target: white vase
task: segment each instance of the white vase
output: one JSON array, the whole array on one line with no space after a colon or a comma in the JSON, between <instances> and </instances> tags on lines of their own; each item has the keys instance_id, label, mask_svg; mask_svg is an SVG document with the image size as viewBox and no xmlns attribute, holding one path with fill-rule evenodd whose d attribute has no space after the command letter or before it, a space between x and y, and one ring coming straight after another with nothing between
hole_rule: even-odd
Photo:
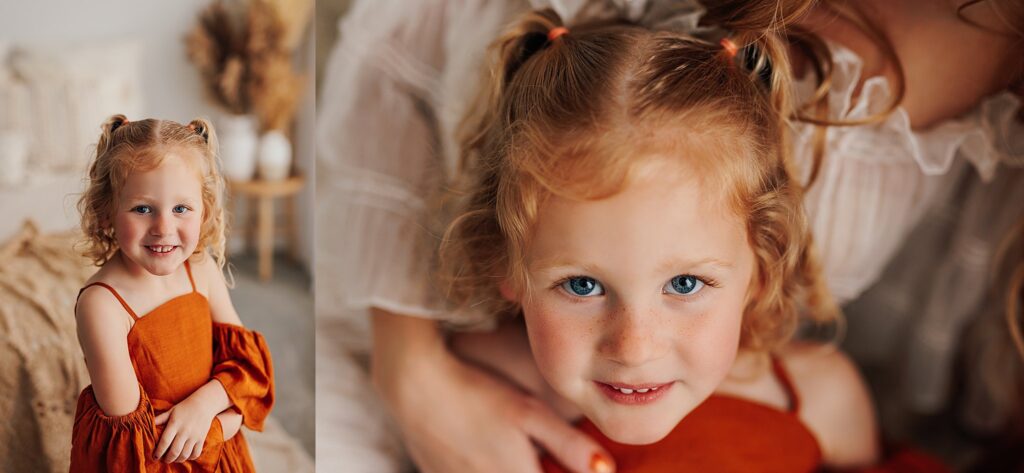
<instances>
[{"instance_id":1,"label":"white vase","mask_svg":"<svg viewBox=\"0 0 1024 473\"><path fill-rule=\"evenodd\" d=\"M25 138L22 134L14 131L0 131L0 186L4 185L11 186L17 185L25 179L26 174L28 150Z\"/></svg>"},{"instance_id":2,"label":"white vase","mask_svg":"<svg viewBox=\"0 0 1024 473\"><path fill-rule=\"evenodd\" d=\"M259 146L258 167L260 178L266 180L282 180L290 176L292 158L292 148L290 142L283 132L276 130L271 130L261 137Z\"/></svg>"},{"instance_id":3,"label":"white vase","mask_svg":"<svg viewBox=\"0 0 1024 473\"><path fill-rule=\"evenodd\" d=\"M255 118L249 115L228 115L221 118L217 132L220 145L220 152L223 174L228 178L233 180L242 181L253 179L256 169L256 157L258 141L257 126Z\"/></svg>"}]
</instances>

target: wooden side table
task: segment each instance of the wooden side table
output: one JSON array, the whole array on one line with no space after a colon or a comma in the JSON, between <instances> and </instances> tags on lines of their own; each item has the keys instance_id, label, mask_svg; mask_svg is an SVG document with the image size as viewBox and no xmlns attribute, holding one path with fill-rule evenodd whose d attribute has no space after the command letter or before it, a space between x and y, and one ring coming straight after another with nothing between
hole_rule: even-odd
<instances>
[{"instance_id":1,"label":"wooden side table","mask_svg":"<svg viewBox=\"0 0 1024 473\"><path fill-rule=\"evenodd\" d=\"M236 198L247 198L249 212L243 228L248 248L251 249L255 240L258 252L259 278L263 281L271 280L273 268L273 251L275 224L273 202L277 199L284 199L284 229L288 241L290 257L296 258L298 253L298 232L295 214L297 194L304 187L305 181L304 176L293 176L286 179L276 181L256 180L244 181L226 180L232 210L237 210Z\"/></svg>"}]
</instances>

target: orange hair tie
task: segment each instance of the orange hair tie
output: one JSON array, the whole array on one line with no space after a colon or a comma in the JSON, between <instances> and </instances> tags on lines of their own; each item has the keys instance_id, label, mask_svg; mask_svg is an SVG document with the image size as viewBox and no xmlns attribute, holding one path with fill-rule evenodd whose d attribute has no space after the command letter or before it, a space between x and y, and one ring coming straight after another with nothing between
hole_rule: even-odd
<instances>
[{"instance_id":1,"label":"orange hair tie","mask_svg":"<svg viewBox=\"0 0 1024 473\"><path fill-rule=\"evenodd\" d=\"M549 41L553 41L561 36L569 33L569 31L566 27L560 26L551 29L548 34Z\"/></svg>"},{"instance_id":2,"label":"orange hair tie","mask_svg":"<svg viewBox=\"0 0 1024 473\"><path fill-rule=\"evenodd\" d=\"M735 42L728 38L723 38L720 42L720 44L725 51L727 55L730 60L734 58L738 54L739 49Z\"/></svg>"}]
</instances>

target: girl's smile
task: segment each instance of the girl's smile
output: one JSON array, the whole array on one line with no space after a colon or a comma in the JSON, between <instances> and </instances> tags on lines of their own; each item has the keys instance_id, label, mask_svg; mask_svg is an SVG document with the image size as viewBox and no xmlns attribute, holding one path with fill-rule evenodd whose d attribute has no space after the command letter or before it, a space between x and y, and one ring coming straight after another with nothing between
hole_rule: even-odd
<instances>
[{"instance_id":1,"label":"girl's smile","mask_svg":"<svg viewBox=\"0 0 1024 473\"><path fill-rule=\"evenodd\" d=\"M631 384L623 383L594 381L595 385L612 401L620 404L633 405L641 405L653 403L663 397L673 386L674 382L662 383L653 383Z\"/></svg>"}]
</instances>

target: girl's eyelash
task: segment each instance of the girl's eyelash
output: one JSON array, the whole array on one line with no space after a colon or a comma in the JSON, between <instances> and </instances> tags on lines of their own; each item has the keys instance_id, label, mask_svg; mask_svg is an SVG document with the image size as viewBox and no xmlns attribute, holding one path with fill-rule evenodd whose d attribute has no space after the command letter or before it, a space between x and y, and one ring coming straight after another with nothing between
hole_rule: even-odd
<instances>
[{"instance_id":1,"label":"girl's eyelash","mask_svg":"<svg viewBox=\"0 0 1024 473\"><path fill-rule=\"evenodd\" d=\"M689 276L693 276L709 287L718 288L720 287L720 283L716 280L712 278L703 276L694 275L690 274Z\"/></svg>"}]
</instances>

